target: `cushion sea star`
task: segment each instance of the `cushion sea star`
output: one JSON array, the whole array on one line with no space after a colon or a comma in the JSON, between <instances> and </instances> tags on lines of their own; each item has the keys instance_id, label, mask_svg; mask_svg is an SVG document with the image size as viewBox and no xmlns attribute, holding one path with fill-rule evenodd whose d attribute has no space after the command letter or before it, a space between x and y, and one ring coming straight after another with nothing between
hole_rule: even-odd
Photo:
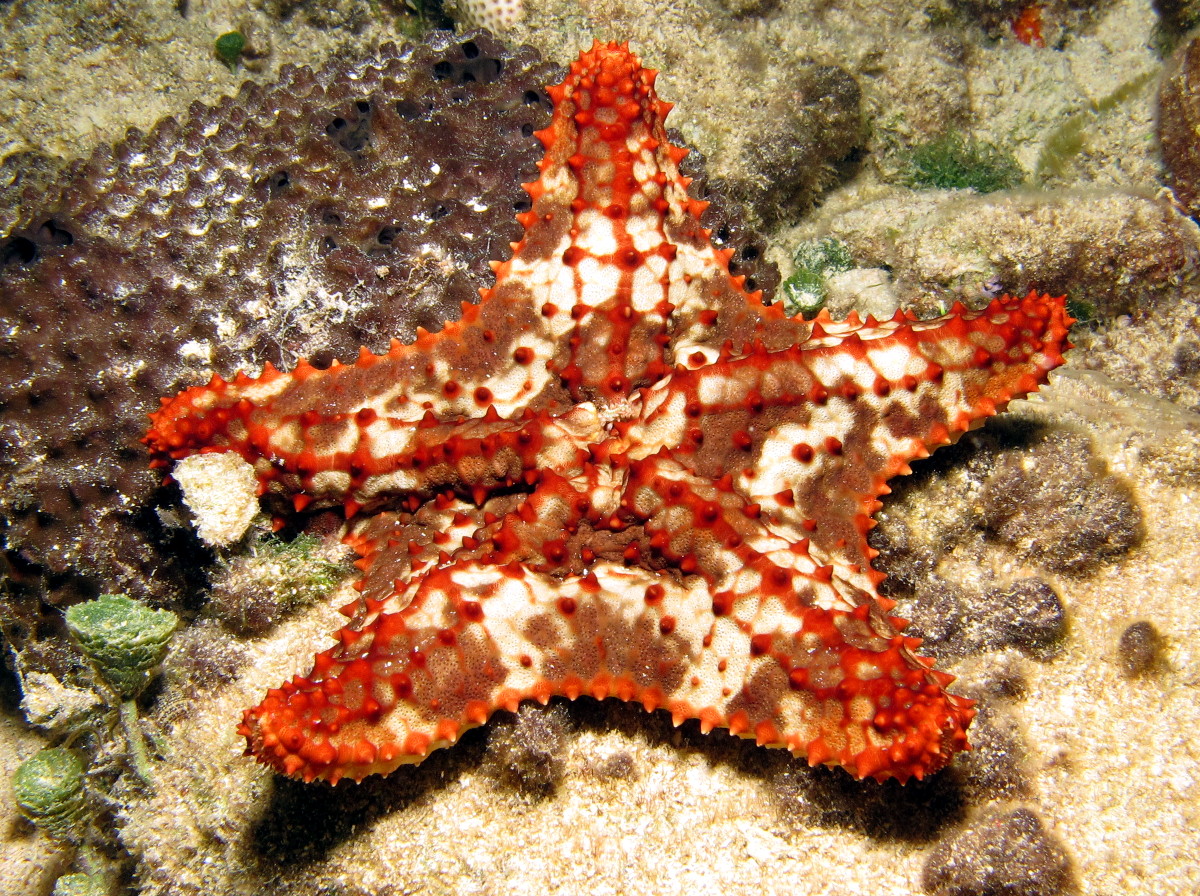
<instances>
[{"instance_id":1,"label":"cushion sea star","mask_svg":"<svg viewBox=\"0 0 1200 896\"><path fill-rule=\"evenodd\" d=\"M1062 300L1033 294L921 322L903 311L887 322L790 319L745 290L697 220L705 204L689 198L677 166L685 151L668 143L654 77L624 45L596 43L552 89L554 120L539 136L547 149L511 259L494 264L497 283L442 331L346 365L219 379L164 400L146 439L159 466L196 452L235 451L255 466L264 492L289 498L295 510L343 505L362 576L338 645L317 655L312 672L273 690L241 723L252 754L289 776L335 780L391 771L453 741L498 709L559 695L615 696L742 735L877 780L926 776L965 747L972 702L945 691L951 676L931 669L881 596L866 536L888 479L1039 384L1062 359L1070 320Z\"/></svg>"}]
</instances>

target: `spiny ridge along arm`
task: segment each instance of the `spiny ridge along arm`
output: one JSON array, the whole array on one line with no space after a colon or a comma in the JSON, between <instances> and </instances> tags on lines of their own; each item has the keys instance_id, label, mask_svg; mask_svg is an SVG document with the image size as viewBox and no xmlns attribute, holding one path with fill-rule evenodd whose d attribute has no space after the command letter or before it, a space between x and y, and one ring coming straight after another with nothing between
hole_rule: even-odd
<instances>
[{"instance_id":1,"label":"spiny ridge along arm","mask_svg":"<svg viewBox=\"0 0 1200 896\"><path fill-rule=\"evenodd\" d=\"M878 508L874 498L887 492L883 484L894 475L907 473L910 459L928 456L932 448L955 441L962 434L1003 409L1011 399L1037 391L1050 370L1062 363L1071 319L1066 312L1064 299L1031 293L1023 299L1005 296L974 313L957 306L943 317L923 321L911 320L899 314L889 322L862 325L847 333L835 335L832 321L825 336L820 317L806 345L786 353L810 370L813 383L808 396L815 408L807 425L789 430L793 463L780 466L776 475L794 481L797 498L812 492L814 478L825 488L838 484L869 513ZM874 470L875 478L867 483L839 475L846 469ZM772 373L787 365L775 359Z\"/></svg>"},{"instance_id":2,"label":"spiny ridge along arm","mask_svg":"<svg viewBox=\"0 0 1200 896\"><path fill-rule=\"evenodd\" d=\"M1031 294L1023 299L1004 297L980 312L958 312L929 321L917 321L901 312L887 322L831 321L824 313L813 322L813 333L804 345L773 352L760 345L742 357L719 361L699 371L678 371L661 388L647 391L645 415L628 428L634 443L677 438L676 455L700 475L715 479L728 472L740 493L761 506L766 521L787 526L796 538L810 538L825 562L840 560L850 572L868 576L870 555L865 536L889 477L908 471L908 461L954 439L986 417L999 411L1014 395L1036 390L1050 369L1060 363L1070 321L1062 300Z\"/></svg>"},{"instance_id":3,"label":"spiny ridge along arm","mask_svg":"<svg viewBox=\"0 0 1200 896\"><path fill-rule=\"evenodd\" d=\"M342 645L318 655L312 672L269 692L263 703L245 713L241 730L258 759L293 777L333 779L387 772L404 763L419 762L429 751L454 743L463 731L483 723L497 707L514 710L523 699L546 701L554 695L637 698L653 709L665 699L661 677L676 682L692 659L685 644L675 644L659 620L659 609L627 600L630 589L653 593L651 574L602 564L590 574L559 579L515 566L498 567L463 560L422 575L415 593L403 612L382 614L361 628L347 628L336 636Z\"/></svg>"}]
</instances>

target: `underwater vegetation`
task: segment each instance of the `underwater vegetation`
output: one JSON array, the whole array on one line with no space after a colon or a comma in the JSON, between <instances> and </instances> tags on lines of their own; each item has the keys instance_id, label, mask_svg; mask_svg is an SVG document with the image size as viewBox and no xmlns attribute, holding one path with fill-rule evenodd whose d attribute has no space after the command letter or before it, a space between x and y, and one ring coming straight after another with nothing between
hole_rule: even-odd
<instances>
[{"instance_id":1,"label":"underwater vegetation","mask_svg":"<svg viewBox=\"0 0 1200 896\"><path fill-rule=\"evenodd\" d=\"M1015 187L1024 180L1024 172L1013 155L989 142L977 140L956 132L949 132L914 148L902 177L907 186L918 188L953 189L969 189L984 194Z\"/></svg>"},{"instance_id":2,"label":"underwater vegetation","mask_svg":"<svg viewBox=\"0 0 1200 896\"><path fill-rule=\"evenodd\" d=\"M214 43L214 50L217 56L232 70L236 69L246 44L246 37L240 31L230 31L219 36Z\"/></svg>"}]
</instances>

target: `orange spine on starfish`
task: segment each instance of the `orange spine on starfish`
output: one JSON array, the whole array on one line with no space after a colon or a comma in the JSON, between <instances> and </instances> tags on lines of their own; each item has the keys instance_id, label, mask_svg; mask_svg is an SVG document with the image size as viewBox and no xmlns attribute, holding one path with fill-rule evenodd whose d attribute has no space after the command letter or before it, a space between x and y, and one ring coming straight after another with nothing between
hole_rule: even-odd
<instances>
[{"instance_id":1,"label":"orange spine on starfish","mask_svg":"<svg viewBox=\"0 0 1200 896\"><path fill-rule=\"evenodd\" d=\"M677 167L684 151L669 144L653 76L624 45L596 43L552 89L554 120L540 136L547 150L512 259L495 264L497 283L444 330L348 365L214 381L164 401L145 439L158 467L199 451L234 451L254 465L265 489L298 511L343 506L362 575L335 646L317 655L311 672L272 690L241 722L250 753L286 775L332 780L385 773L450 744L497 709L558 696L618 697L747 737L875 780L923 778L966 748L972 702L949 692L950 676L932 669L880 594L867 535L888 479L1040 385L1063 358L1070 321L1062 300L1034 293L923 322L904 312L887 321L789 319L729 274L727 252L713 248Z\"/></svg>"}]
</instances>

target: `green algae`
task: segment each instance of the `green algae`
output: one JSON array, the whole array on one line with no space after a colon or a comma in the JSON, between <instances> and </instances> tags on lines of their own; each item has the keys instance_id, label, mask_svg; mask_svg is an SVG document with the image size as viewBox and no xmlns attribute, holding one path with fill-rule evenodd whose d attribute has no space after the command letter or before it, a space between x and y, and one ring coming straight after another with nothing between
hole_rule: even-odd
<instances>
[{"instance_id":1,"label":"green algae","mask_svg":"<svg viewBox=\"0 0 1200 896\"><path fill-rule=\"evenodd\" d=\"M851 269L854 265L850 250L844 242L835 238L828 237L807 241L800 244L793 254L794 272L779 286L779 293L789 316L799 313L810 315L816 312L824 305L828 292L826 281L830 276Z\"/></svg>"},{"instance_id":2,"label":"green algae","mask_svg":"<svg viewBox=\"0 0 1200 896\"><path fill-rule=\"evenodd\" d=\"M973 139L956 132L949 132L916 147L911 152L907 167L902 176L904 182L910 187L944 189L971 189L981 194L1012 188L1020 184L1024 178L1024 171L1011 153L988 142Z\"/></svg>"}]
</instances>

